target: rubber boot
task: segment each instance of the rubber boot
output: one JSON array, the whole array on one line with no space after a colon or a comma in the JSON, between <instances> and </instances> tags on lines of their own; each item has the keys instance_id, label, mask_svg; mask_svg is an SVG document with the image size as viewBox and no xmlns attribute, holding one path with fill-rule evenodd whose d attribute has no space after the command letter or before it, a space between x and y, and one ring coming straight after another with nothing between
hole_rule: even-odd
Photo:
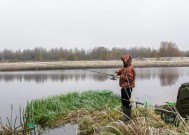
<instances>
[{"instance_id":1,"label":"rubber boot","mask_svg":"<svg viewBox=\"0 0 189 135\"><path fill-rule=\"evenodd\" d=\"M122 109L124 114L122 118L120 119L123 121L129 121L131 117L131 108L128 108L124 106L122 106Z\"/></svg>"}]
</instances>

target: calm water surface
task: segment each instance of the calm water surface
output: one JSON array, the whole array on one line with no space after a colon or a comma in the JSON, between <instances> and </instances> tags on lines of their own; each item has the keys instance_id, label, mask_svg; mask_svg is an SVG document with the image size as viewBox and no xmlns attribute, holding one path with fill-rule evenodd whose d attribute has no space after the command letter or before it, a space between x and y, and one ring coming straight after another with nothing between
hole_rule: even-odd
<instances>
[{"instance_id":1,"label":"calm water surface","mask_svg":"<svg viewBox=\"0 0 189 135\"><path fill-rule=\"evenodd\" d=\"M0 117L4 118L11 115L10 114L11 103L14 107L14 114L18 113L18 107L20 106L24 107L27 101L31 101L33 99L38 99L44 97L77 91L81 92L88 90L101 90L103 89L110 90L117 94L120 94L120 88L118 84L118 80L113 81L107 76L83 70L51 70L47 71L32 71L10 72L0 72ZM132 96L138 101L143 102L145 98L149 99L151 104L162 104L166 101L176 101L176 97L178 88L181 84L189 81L189 67L163 67L161 68L136 68L136 88L135 86ZM101 72L113 74L116 69L91 69L93 70Z\"/></svg>"}]
</instances>

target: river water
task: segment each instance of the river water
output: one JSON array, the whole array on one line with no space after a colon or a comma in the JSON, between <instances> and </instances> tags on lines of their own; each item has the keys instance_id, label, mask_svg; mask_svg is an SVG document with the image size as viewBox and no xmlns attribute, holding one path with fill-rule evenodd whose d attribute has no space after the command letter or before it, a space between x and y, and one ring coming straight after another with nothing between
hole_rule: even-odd
<instances>
[{"instance_id":1,"label":"river water","mask_svg":"<svg viewBox=\"0 0 189 135\"><path fill-rule=\"evenodd\" d=\"M60 94L64 94L75 91L79 91L80 92L90 90L110 90L119 95L120 93L119 81L117 80L114 81L109 79L109 76L104 75L96 73L77 69L79 70L59 70L37 71L30 71L8 72L0 72L0 116L2 119L10 116L11 104L14 106L14 111L13 113L17 114L19 106L23 107L26 105L27 101L31 101L33 99L37 99ZM160 105L167 101L176 101L176 97L178 89L181 84L189 81L189 67L159 67L157 68L135 68L136 72L136 86L133 91L132 96L138 101L142 102L146 99L148 99L152 105L156 104ZM117 68L112 69L90 69L95 71L113 74Z\"/></svg>"}]
</instances>

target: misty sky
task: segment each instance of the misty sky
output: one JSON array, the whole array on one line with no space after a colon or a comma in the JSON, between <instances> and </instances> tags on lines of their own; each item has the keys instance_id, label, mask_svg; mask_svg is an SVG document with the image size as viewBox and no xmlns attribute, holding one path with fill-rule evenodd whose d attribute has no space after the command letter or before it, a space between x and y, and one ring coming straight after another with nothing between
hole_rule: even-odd
<instances>
[{"instance_id":1,"label":"misty sky","mask_svg":"<svg viewBox=\"0 0 189 135\"><path fill-rule=\"evenodd\" d=\"M103 46L107 48L118 47L124 47L126 48L138 46L151 47L156 49L159 48L161 41L170 41L175 42L178 47L182 50L189 49L189 0L0 0L0 50L6 49L20 50L37 47L52 48L60 47L67 48L75 48L75 47L87 49L93 48L99 46Z\"/></svg>"}]
</instances>

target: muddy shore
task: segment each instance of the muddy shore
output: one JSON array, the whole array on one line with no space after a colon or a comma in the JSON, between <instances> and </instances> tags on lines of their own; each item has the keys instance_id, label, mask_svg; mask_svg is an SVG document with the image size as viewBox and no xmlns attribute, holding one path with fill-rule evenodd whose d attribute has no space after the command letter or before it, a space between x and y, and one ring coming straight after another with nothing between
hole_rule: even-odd
<instances>
[{"instance_id":1,"label":"muddy shore","mask_svg":"<svg viewBox=\"0 0 189 135\"><path fill-rule=\"evenodd\" d=\"M48 62L24 62L6 63L0 63L0 71L14 71L33 70L47 70L66 69L76 69L95 68L118 68L122 66L122 62L119 60L112 60L110 61L66 61ZM162 58L158 59L152 58L134 59L133 58L133 63L134 67L185 67L189 66L189 58L187 57L181 57L177 58Z\"/></svg>"}]
</instances>

